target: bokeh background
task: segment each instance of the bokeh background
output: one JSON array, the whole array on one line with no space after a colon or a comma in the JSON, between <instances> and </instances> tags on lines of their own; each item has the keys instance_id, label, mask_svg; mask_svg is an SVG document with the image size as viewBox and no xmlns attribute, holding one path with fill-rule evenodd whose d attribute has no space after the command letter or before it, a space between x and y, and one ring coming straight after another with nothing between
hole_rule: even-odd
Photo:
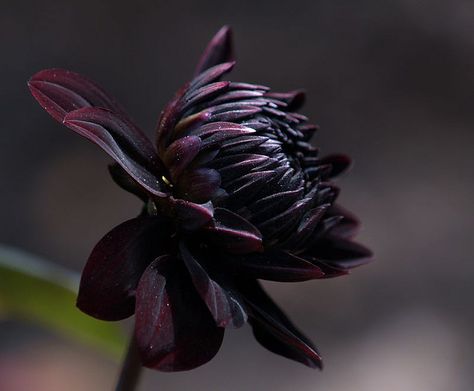
<instances>
[{"instance_id":1,"label":"bokeh background","mask_svg":"<svg viewBox=\"0 0 474 391\"><path fill-rule=\"evenodd\" d=\"M191 76L195 62L207 41L223 23L234 27L239 62L232 79L266 84L280 91L305 87L309 96L304 112L323 129L313 140L325 152L347 152L356 160L352 172L340 180L343 204L358 213L365 225L359 238L376 252L376 262L344 278L295 284L266 284L273 295L323 352L326 367L321 373L268 353L253 340L249 328L228 332L222 350L210 364L188 373L168 374L146 371L139 390L235 390L470 391L474 382L473 242L474 62L474 2L470 0L394 0L193 1L0 0L0 141L0 241L32 252L80 271L94 243L112 227L137 213L139 202L113 185L105 167L109 160L100 150L50 119L29 95L25 81L38 70L50 67L65 67L91 76L117 97L151 136L161 108L183 82ZM108 390L113 386L118 364L100 353L26 322L0 319L0 391Z\"/></svg>"}]
</instances>

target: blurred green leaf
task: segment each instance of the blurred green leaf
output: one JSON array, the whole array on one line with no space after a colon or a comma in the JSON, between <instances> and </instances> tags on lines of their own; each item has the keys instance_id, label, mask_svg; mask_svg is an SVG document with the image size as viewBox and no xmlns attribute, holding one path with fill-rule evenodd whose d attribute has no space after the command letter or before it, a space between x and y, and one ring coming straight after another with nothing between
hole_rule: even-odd
<instances>
[{"instance_id":1,"label":"blurred green leaf","mask_svg":"<svg viewBox=\"0 0 474 391\"><path fill-rule=\"evenodd\" d=\"M82 313L75 306L76 296L79 280L79 275L49 262L20 250L0 245L0 316L15 317L37 322L43 325L54 329L64 335L75 338L82 342L98 347L117 358L122 355L126 346L126 339L122 330L117 323L99 321Z\"/></svg>"}]
</instances>

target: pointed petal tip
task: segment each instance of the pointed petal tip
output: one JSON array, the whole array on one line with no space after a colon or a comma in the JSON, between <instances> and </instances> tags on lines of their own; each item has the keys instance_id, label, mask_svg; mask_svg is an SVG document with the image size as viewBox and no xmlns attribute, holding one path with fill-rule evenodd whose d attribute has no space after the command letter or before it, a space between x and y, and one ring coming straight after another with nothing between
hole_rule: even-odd
<instances>
[{"instance_id":1,"label":"pointed petal tip","mask_svg":"<svg viewBox=\"0 0 474 391\"><path fill-rule=\"evenodd\" d=\"M235 57L233 47L233 36L231 28L227 25L224 25L214 36L208 44L201 57L196 68L195 75L199 74L213 66L221 63L234 61Z\"/></svg>"}]
</instances>

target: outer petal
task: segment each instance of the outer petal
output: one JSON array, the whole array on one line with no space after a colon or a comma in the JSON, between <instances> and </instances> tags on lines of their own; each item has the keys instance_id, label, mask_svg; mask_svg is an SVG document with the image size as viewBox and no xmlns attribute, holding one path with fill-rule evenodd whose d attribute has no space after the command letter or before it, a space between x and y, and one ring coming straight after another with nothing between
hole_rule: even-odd
<instances>
[{"instance_id":1,"label":"outer petal","mask_svg":"<svg viewBox=\"0 0 474 391\"><path fill-rule=\"evenodd\" d=\"M273 250L269 250L259 254L246 254L242 256L227 256L225 260L233 270L234 270L240 275L251 278L285 282L295 282L321 278L324 278L324 272L316 265L304 259L285 251Z\"/></svg>"},{"instance_id":2,"label":"outer petal","mask_svg":"<svg viewBox=\"0 0 474 391\"><path fill-rule=\"evenodd\" d=\"M101 239L92 252L82 274L77 302L77 306L85 313L102 320L119 320L130 316L134 313L135 299L135 290L142 273L152 260L165 251L168 244L170 235L168 221L161 218L142 216L125 222L116 227Z\"/></svg>"},{"instance_id":3,"label":"outer petal","mask_svg":"<svg viewBox=\"0 0 474 391\"><path fill-rule=\"evenodd\" d=\"M232 38L232 32L229 26L223 26L216 34L209 43L201 57L196 68L195 75L197 75L211 67L222 63L234 61L235 57L234 54Z\"/></svg>"},{"instance_id":4,"label":"outer petal","mask_svg":"<svg viewBox=\"0 0 474 391\"><path fill-rule=\"evenodd\" d=\"M352 241L330 235L316 241L314 245L308 252L317 259L329 264L330 265L345 270L353 268L367 263L371 261L373 255L371 251L365 247Z\"/></svg>"},{"instance_id":5,"label":"outer petal","mask_svg":"<svg viewBox=\"0 0 474 391\"><path fill-rule=\"evenodd\" d=\"M136 327L135 325L136 338L141 355L143 364L148 367L163 371L176 371L189 370L204 364L214 357L219 349L223 339L224 329L217 327L207 308L197 294L189 277L179 260L171 256L162 256L150 264L140 281L137 292Z\"/></svg>"},{"instance_id":6,"label":"outer petal","mask_svg":"<svg viewBox=\"0 0 474 391\"><path fill-rule=\"evenodd\" d=\"M247 320L247 315L236 294L233 292L224 288L211 278L207 272L198 261L191 253L185 244L181 242L180 247L180 253L185 264L190 274L193 283L197 291L207 306L213 317L216 323L220 327L230 327L237 328L243 326Z\"/></svg>"},{"instance_id":7,"label":"outer petal","mask_svg":"<svg viewBox=\"0 0 474 391\"><path fill-rule=\"evenodd\" d=\"M262 238L260 232L256 227L242 217L224 208L215 208L213 224L207 227L208 237L213 244L226 250L232 253L247 253L263 251Z\"/></svg>"},{"instance_id":8,"label":"outer petal","mask_svg":"<svg viewBox=\"0 0 474 391\"><path fill-rule=\"evenodd\" d=\"M101 107L126 116L125 112L115 99L109 95L99 86L89 79L77 73L61 69L47 69L37 73L29 80L28 85L34 97L49 114L58 121L62 122L66 114L75 110L86 107Z\"/></svg>"},{"instance_id":9,"label":"outer petal","mask_svg":"<svg viewBox=\"0 0 474 391\"><path fill-rule=\"evenodd\" d=\"M68 113L64 120L64 124L82 136L90 140L99 146L120 164L127 173L144 188L149 192L162 198L166 195L162 190L157 177L162 169L159 165L158 159L150 142L137 137L138 131L136 127L125 119L116 114L106 110L97 108L85 108Z\"/></svg>"},{"instance_id":10,"label":"outer petal","mask_svg":"<svg viewBox=\"0 0 474 391\"><path fill-rule=\"evenodd\" d=\"M272 352L302 363L313 368L317 367L321 368L322 364L321 357L312 343L297 329L280 309L265 292L257 281L246 281L242 284L242 290L249 308L249 322L251 323L255 337L263 346Z\"/></svg>"}]
</instances>

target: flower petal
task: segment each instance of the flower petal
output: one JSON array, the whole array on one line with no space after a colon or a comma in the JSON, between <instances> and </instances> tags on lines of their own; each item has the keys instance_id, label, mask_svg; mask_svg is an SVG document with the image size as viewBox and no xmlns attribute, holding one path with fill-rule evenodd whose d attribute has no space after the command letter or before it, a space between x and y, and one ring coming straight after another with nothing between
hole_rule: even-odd
<instances>
[{"instance_id":1,"label":"flower petal","mask_svg":"<svg viewBox=\"0 0 474 391\"><path fill-rule=\"evenodd\" d=\"M373 255L371 251L365 247L355 242L338 237L334 237L331 235L327 235L327 236L315 242L313 246L308 252L317 259L325 262L334 267L344 269L348 269L365 264L371 261Z\"/></svg>"},{"instance_id":2,"label":"flower petal","mask_svg":"<svg viewBox=\"0 0 474 391\"><path fill-rule=\"evenodd\" d=\"M126 114L121 106L99 86L87 78L77 73L71 71L60 69L47 69L37 73L32 77L28 83L31 92L35 98L40 104L53 118L62 123L66 114L75 110L86 107L99 107L104 108L125 116Z\"/></svg>"},{"instance_id":3,"label":"flower petal","mask_svg":"<svg viewBox=\"0 0 474 391\"><path fill-rule=\"evenodd\" d=\"M196 68L195 75L199 74L211 67L222 63L234 61L234 54L232 38L232 32L229 26L223 26L216 34L209 43L201 57Z\"/></svg>"},{"instance_id":4,"label":"flower petal","mask_svg":"<svg viewBox=\"0 0 474 391\"><path fill-rule=\"evenodd\" d=\"M293 360L300 362L312 368L322 367L322 360L317 350L310 340L301 333L291 322L281 310L265 292L257 281L244 281L241 285L245 300L248 305L249 315L249 321L253 329L254 334L258 342L263 346L272 352Z\"/></svg>"},{"instance_id":5,"label":"flower petal","mask_svg":"<svg viewBox=\"0 0 474 391\"><path fill-rule=\"evenodd\" d=\"M104 320L119 320L130 316L134 313L135 299L135 290L142 273L151 261L166 250L170 234L168 227L169 223L162 218L141 216L127 221L116 227L103 237L94 248L84 269L82 275L77 302L77 306L84 312L96 318Z\"/></svg>"},{"instance_id":6,"label":"flower petal","mask_svg":"<svg viewBox=\"0 0 474 391\"><path fill-rule=\"evenodd\" d=\"M82 136L90 140L99 146L120 164L139 184L149 192L157 196L162 197L166 195L162 190L160 183L157 178L163 171L160 165L159 160L154 151L151 143L147 140L137 136L139 133L137 128L125 119L116 114L106 110L97 108L83 108L67 114L64 120L64 124Z\"/></svg>"},{"instance_id":7,"label":"flower petal","mask_svg":"<svg viewBox=\"0 0 474 391\"><path fill-rule=\"evenodd\" d=\"M224 288L211 278L207 272L193 255L184 243L180 243L180 253L185 264L189 272L195 288L207 306L213 317L218 327L223 327L240 328L247 320L247 315L243 307L239 302L238 298L234 292Z\"/></svg>"},{"instance_id":8,"label":"flower petal","mask_svg":"<svg viewBox=\"0 0 474 391\"><path fill-rule=\"evenodd\" d=\"M109 172L114 182L121 188L135 195L143 201L146 202L148 201L149 197L148 193L117 163L113 163L108 166Z\"/></svg>"},{"instance_id":9,"label":"flower petal","mask_svg":"<svg viewBox=\"0 0 474 391\"><path fill-rule=\"evenodd\" d=\"M298 256L282 250L267 250L263 253L259 254L246 254L242 256L227 256L225 260L233 270L240 275L251 278L284 282L296 282L322 278L324 277L324 272L316 265Z\"/></svg>"},{"instance_id":10,"label":"flower petal","mask_svg":"<svg viewBox=\"0 0 474 391\"><path fill-rule=\"evenodd\" d=\"M198 168L186 172L180 179L176 186L177 190L182 198L192 200L193 202L202 203L207 202L213 198L218 192L221 182L221 178L217 170L206 168Z\"/></svg>"},{"instance_id":11,"label":"flower petal","mask_svg":"<svg viewBox=\"0 0 474 391\"><path fill-rule=\"evenodd\" d=\"M246 253L262 251L263 249L261 234L255 226L242 217L224 208L215 208L213 224L205 228L208 233L207 237L214 245L224 249L232 253Z\"/></svg>"},{"instance_id":12,"label":"flower petal","mask_svg":"<svg viewBox=\"0 0 474 391\"><path fill-rule=\"evenodd\" d=\"M349 156L342 154L332 154L320 159L319 164L324 165L329 164L331 167L328 174L324 178L324 179L328 178L332 178L340 175L350 169L352 162Z\"/></svg>"},{"instance_id":13,"label":"flower petal","mask_svg":"<svg viewBox=\"0 0 474 391\"><path fill-rule=\"evenodd\" d=\"M135 334L143 364L147 367L167 372L189 370L204 364L213 358L219 349L223 339L224 329L217 327L211 315L201 299L197 294L186 271L178 259L171 256L162 256L151 263L144 273L139 283L137 291L137 300Z\"/></svg>"},{"instance_id":14,"label":"flower petal","mask_svg":"<svg viewBox=\"0 0 474 391\"><path fill-rule=\"evenodd\" d=\"M214 214L214 209L211 201L203 204L200 204L180 199L175 199L170 197L176 220L179 226L185 230L189 231L193 231L210 222Z\"/></svg>"},{"instance_id":15,"label":"flower petal","mask_svg":"<svg viewBox=\"0 0 474 391\"><path fill-rule=\"evenodd\" d=\"M177 180L183 171L193 160L199 152L202 144L200 138L195 136L185 136L173 142L167 149L163 157L163 160L169 171L173 180Z\"/></svg>"}]
</instances>

